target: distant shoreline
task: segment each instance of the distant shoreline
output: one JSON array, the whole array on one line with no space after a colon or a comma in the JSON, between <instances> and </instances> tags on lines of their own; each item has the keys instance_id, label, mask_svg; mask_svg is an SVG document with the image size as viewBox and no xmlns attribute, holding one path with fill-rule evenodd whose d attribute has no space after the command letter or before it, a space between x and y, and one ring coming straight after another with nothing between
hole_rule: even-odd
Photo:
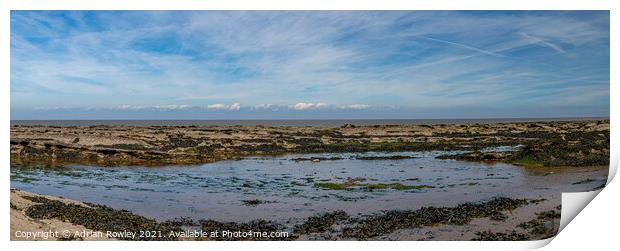
<instances>
[{"instance_id":1,"label":"distant shoreline","mask_svg":"<svg viewBox=\"0 0 620 251\"><path fill-rule=\"evenodd\" d=\"M217 126L232 126L236 125L249 126L263 125L268 126L304 126L337 127L346 124L363 125L409 125L424 124L428 125L445 124L471 124L480 123L489 124L500 123L523 122L573 121L594 120L609 120L609 117L560 117L556 118L498 118L458 119L320 119L316 120L312 119L307 120L301 119L279 120L256 120L252 119L244 120L11 120L9 125L35 125L58 126L83 126L106 125L148 126L189 126L191 125L204 126L212 125Z\"/></svg>"}]
</instances>

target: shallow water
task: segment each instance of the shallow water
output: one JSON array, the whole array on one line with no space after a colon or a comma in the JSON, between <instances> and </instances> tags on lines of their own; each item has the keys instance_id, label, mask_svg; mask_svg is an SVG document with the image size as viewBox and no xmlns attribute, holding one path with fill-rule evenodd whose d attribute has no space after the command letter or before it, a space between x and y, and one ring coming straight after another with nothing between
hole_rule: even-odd
<instances>
[{"instance_id":1,"label":"shallow water","mask_svg":"<svg viewBox=\"0 0 620 251\"><path fill-rule=\"evenodd\" d=\"M126 209L138 214L164 220L178 217L205 218L224 221L246 221L259 218L287 222L295 222L317 213L342 209L351 214L369 214L392 209L415 209L425 206L452 206L465 202L477 201L497 196L534 199L541 198L559 201L561 192L587 191L606 183L607 167L531 169L503 163L484 163L434 159L439 155L458 152L429 152L418 152L346 154L322 154L290 155L275 157L255 157L234 161L224 161L196 166L146 167L113 167L71 166L59 169L41 168L11 167L11 187L37 193L61 196L72 199L106 205L119 209ZM429 188L404 190L386 189L367 190L361 187L355 187L349 190L332 190L315 187L315 183L322 182L343 183L350 178L363 178L362 184L397 183L413 186L433 186ZM378 156L382 155L404 155L417 157L411 159L389 160L357 160L356 156ZM343 160L326 160L318 162L292 160L309 157L341 157ZM266 203L253 206L244 204L244 200L260 200Z\"/></svg>"}]
</instances>

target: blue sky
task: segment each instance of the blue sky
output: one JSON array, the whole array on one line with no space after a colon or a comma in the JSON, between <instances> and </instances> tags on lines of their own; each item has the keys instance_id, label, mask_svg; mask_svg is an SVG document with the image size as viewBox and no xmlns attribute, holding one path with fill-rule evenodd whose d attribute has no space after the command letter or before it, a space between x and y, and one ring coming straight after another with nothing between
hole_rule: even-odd
<instances>
[{"instance_id":1,"label":"blue sky","mask_svg":"<svg viewBox=\"0 0 620 251\"><path fill-rule=\"evenodd\" d=\"M329 119L555 117L609 116L609 11L348 11L273 11L11 11L11 119Z\"/></svg>"}]
</instances>

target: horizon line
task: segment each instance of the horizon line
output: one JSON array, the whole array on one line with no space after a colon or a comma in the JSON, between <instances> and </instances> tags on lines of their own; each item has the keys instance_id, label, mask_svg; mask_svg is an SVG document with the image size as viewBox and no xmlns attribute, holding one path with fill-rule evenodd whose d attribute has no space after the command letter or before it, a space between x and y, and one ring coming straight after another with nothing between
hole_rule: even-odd
<instances>
[{"instance_id":1,"label":"horizon line","mask_svg":"<svg viewBox=\"0 0 620 251\"><path fill-rule=\"evenodd\" d=\"M9 121L346 121L370 121L375 120L379 121L392 120L494 120L517 119L610 119L610 116L585 116L581 117L488 117L466 118L396 118L380 119L382 118L372 119L345 118L339 119L12 119Z\"/></svg>"}]
</instances>

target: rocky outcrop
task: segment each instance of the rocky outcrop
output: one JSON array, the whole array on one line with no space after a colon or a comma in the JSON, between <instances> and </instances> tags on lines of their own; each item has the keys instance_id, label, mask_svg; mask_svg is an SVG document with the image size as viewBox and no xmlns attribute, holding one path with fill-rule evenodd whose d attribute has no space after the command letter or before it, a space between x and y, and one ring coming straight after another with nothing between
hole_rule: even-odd
<instances>
[{"instance_id":1,"label":"rocky outcrop","mask_svg":"<svg viewBox=\"0 0 620 251\"><path fill-rule=\"evenodd\" d=\"M272 155L290 153L361 152L375 151L380 152L450 150L461 150L469 153L452 157L462 160L506 161L524 164L531 163L547 165L603 165L609 162L609 120L588 121L527 122L486 124L390 125L359 126L348 124L341 127L242 126L65 126L22 126L16 125L11 127L11 163L34 161L56 164L69 163L81 163L105 166L132 165L158 165L207 163L227 159L234 159L249 155ZM512 154L500 153L481 153L485 147L525 145L521 150Z\"/></svg>"}]
</instances>

